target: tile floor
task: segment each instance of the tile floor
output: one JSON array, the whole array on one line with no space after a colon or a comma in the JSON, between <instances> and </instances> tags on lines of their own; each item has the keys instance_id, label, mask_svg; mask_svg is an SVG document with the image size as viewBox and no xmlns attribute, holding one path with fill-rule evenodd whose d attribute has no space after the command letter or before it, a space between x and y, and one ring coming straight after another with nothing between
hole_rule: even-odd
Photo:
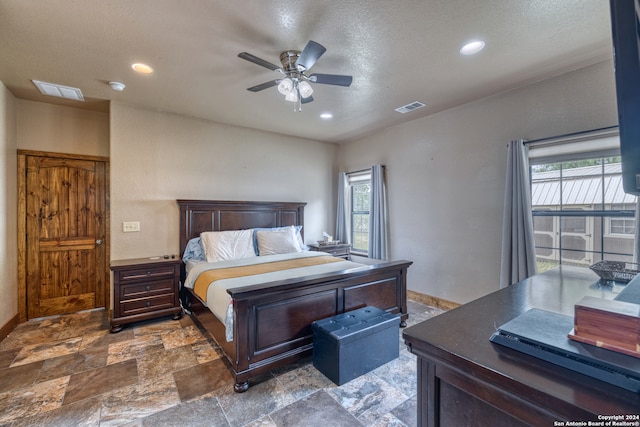
<instances>
[{"instance_id":1,"label":"tile floor","mask_svg":"<svg viewBox=\"0 0 640 427\"><path fill-rule=\"evenodd\" d=\"M208 334L187 316L177 321L168 318L134 324L115 334L110 333L105 311L97 310L26 322L20 325L0 343L0 426L268 426L416 426L416 358L407 351L400 334L400 357L367 374L338 387L313 367L310 359L269 373L252 382L248 391L241 394L233 392L233 380ZM441 313L438 309L409 301L409 326Z\"/></svg>"}]
</instances>

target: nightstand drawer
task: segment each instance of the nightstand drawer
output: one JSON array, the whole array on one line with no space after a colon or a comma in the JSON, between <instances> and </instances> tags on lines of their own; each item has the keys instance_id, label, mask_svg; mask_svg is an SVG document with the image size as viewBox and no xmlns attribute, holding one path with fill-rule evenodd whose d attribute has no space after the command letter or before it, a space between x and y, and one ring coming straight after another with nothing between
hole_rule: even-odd
<instances>
[{"instance_id":1,"label":"nightstand drawer","mask_svg":"<svg viewBox=\"0 0 640 427\"><path fill-rule=\"evenodd\" d=\"M120 283L133 282L138 282L142 280L150 279L167 278L172 278L174 274L174 268L171 266L164 266L162 267L156 267L143 269L139 269L123 270L119 272L119 279Z\"/></svg>"},{"instance_id":2,"label":"nightstand drawer","mask_svg":"<svg viewBox=\"0 0 640 427\"><path fill-rule=\"evenodd\" d=\"M323 251L337 257L344 257L348 256L350 252L348 248L342 248L338 249L323 249Z\"/></svg>"},{"instance_id":3,"label":"nightstand drawer","mask_svg":"<svg viewBox=\"0 0 640 427\"><path fill-rule=\"evenodd\" d=\"M342 258L346 260L351 260L351 253L350 255L351 246L350 244L338 243L339 244L326 245L314 244L308 245L312 251L316 251L325 252L331 254L332 256Z\"/></svg>"},{"instance_id":4,"label":"nightstand drawer","mask_svg":"<svg viewBox=\"0 0 640 427\"><path fill-rule=\"evenodd\" d=\"M120 286L120 300L127 300L165 294L174 294L174 282L173 277L165 279L133 284L123 285Z\"/></svg>"},{"instance_id":5,"label":"nightstand drawer","mask_svg":"<svg viewBox=\"0 0 640 427\"><path fill-rule=\"evenodd\" d=\"M154 297L145 298L133 300L123 301L120 302L121 306L121 315L126 316L143 313L152 312L166 308L170 308L174 306L174 294L169 295L162 295Z\"/></svg>"}]
</instances>

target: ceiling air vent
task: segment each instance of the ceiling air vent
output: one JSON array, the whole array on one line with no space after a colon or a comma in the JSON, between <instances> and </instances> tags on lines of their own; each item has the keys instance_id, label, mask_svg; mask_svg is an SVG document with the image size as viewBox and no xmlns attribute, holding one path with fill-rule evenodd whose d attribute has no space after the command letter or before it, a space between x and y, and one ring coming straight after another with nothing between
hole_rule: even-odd
<instances>
[{"instance_id":1,"label":"ceiling air vent","mask_svg":"<svg viewBox=\"0 0 640 427\"><path fill-rule=\"evenodd\" d=\"M84 101L82 93L80 89L56 84L32 80L32 81L42 94L46 95L53 96L80 101Z\"/></svg>"},{"instance_id":2,"label":"ceiling air vent","mask_svg":"<svg viewBox=\"0 0 640 427\"><path fill-rule=\"evenodd\" d=\"M425 104L417 101L411 103L395 109L395 111L397 111L403 114L420 108L425 107Z\"/></svg>"}]
</instances>

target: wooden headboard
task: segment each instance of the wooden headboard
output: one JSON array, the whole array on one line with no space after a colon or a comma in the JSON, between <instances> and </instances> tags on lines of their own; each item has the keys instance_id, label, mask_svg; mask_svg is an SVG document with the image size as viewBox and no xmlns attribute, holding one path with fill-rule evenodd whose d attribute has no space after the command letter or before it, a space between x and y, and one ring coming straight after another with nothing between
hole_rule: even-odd
<instances>
[{"instance_id":1,"label":"wooden headboard","mask_svg":"<svg viewBox=\"0 0 640 427\"><path fill-rule=\"evenodd\" d=\"M179 256L182 257L188 241L192 238L197 237L204 231L217 231L236 230L254 228L265 228L304 224L304 208L307 203L299 202L271 202L237 201L182 200L177 200L180 211L180 249Z\"/></svg>"}]
</instances>

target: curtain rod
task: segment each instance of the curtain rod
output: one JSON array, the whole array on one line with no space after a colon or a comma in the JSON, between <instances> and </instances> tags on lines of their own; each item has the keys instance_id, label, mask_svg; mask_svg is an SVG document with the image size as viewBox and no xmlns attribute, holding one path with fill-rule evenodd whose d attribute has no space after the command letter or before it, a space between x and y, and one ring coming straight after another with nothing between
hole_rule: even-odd
<instances>
[{"instance_id":1,"label":"curtain rod","mask_svg":"<svg viewBox=\"0 0 640 427\"><path fill-rule=\"evenodd\" d=\"M605 131L612 131L620 128L617 125L616 126L612 126L573 133L570 133L562 135L531 140L524 141L524 145L527 145L535 143L541 143L547 141L551 141L557 139L576 137L587 134L596 132Z\"/></svg>"}]
</instances>

